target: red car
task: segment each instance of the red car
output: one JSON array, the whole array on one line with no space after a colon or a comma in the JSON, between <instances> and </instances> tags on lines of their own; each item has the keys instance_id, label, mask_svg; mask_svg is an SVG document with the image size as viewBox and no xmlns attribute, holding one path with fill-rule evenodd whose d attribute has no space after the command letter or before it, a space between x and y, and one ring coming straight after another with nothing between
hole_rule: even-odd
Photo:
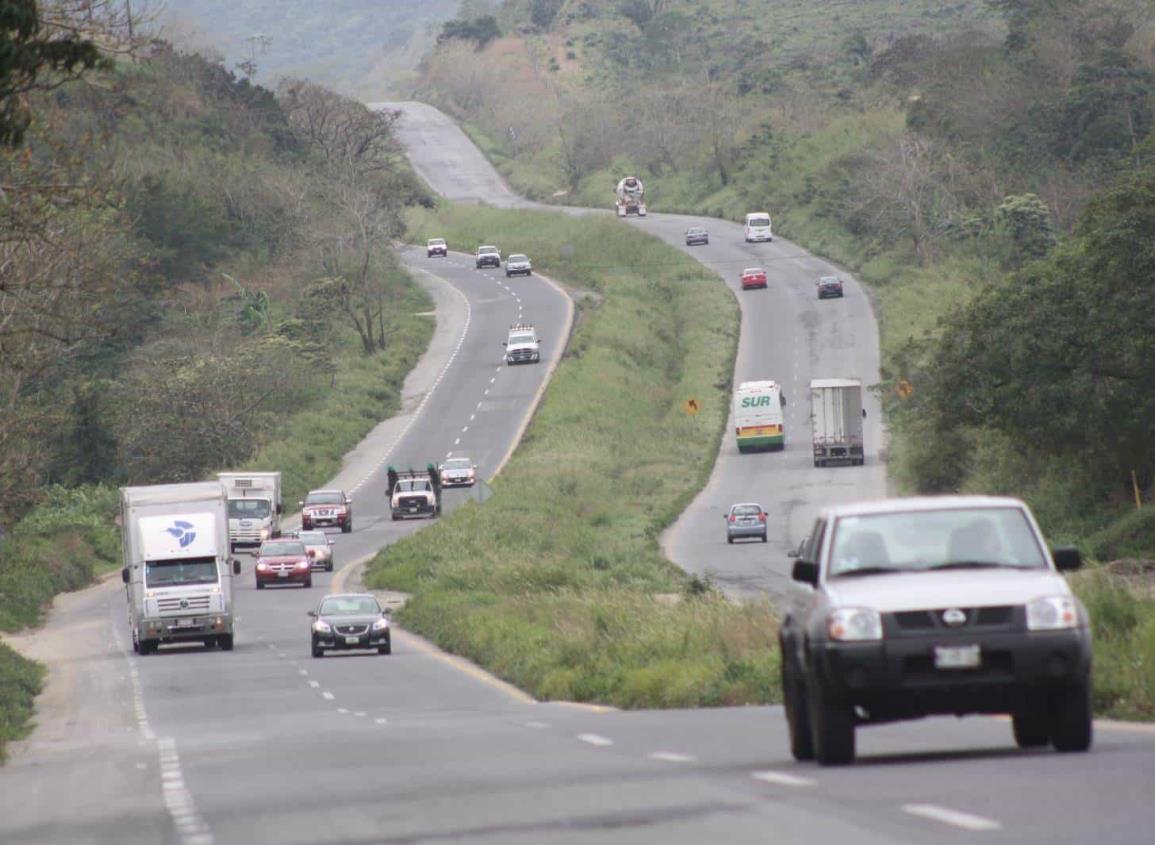
<instances>
[{"instance_id":1,"label":"red car","mask_svg":"<svg viewBox=\"0 0 1155 845\"><path fill-rule=\"evenodd\" d=\"M255 570L257 590L264 589L267 584L300 583L305 589L312 586L312 564L304 542L300 540L290 539L277 539L264 541L258 550Z\"/></svg>"},{"instance_id":2,"label":"red car","mask_svg":"<svg viewBox=\"0 0 1155 845\"><path fill-rule=\"evenodd\" d=\"M298 502L301 509L302 530L309 530L327 527L340 527L343 533L351 533L353 520L352 501L342 490L315 490L308 493L304 501Z\"/></svg>"},{"instance_id":3,"label":"red car","mask_svg":"<svg viewBox=\"0 0 1155 845\"><path fill-rule=\"evenodd\" d=\"M741 277L741 285L743 290L758 288L767 288L768 286L766 271L762 268L755 267L743 270Z\"/></svg>"}]
</instances>

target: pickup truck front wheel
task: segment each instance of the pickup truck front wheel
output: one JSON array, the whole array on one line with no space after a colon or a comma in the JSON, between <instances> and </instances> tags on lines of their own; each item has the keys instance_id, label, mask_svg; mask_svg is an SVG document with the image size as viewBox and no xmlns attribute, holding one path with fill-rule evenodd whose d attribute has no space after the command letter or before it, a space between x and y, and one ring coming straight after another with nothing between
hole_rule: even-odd
<instances>
[{"instance_id":1,"label":"pickup truck front wheel","mask_svg":"<svg viewBox=\"0 0 1155 845\"><path fill-rule=\"evenodd\" d=\"M787 718L791 751L795 760L800 762L813 760L815 756L812 733L805 694L796 674L787 665L788 657L783 649L782 656L781 680L783 691L785 714Z\"/></svg>"},{"instance_id":2,"label":"pickup truck front wheel","mask_svg":"<svg viewBox=\"0 0 1155 845\"><path fill-rule=\"evenodd\" d=\"M820 765L846 765L853 762L856 750L854 712L851 706L833 698L818 680L808 684L807 695L812 741L815 758Z\"/></svg>"},{"instance_id":3,"label":"pickup truck front wheel","mask_svg":"<svg viewBox=\"0 0 1155 845\"><path fill-rule=\"evenodd\" d=\"M1082 752L1088 750L1091 745L1093 736L1090 680L1054 693L1052 698L1051 727L1051 741L1056 750L1062 752Z\"/></svg>"}]
</instances>

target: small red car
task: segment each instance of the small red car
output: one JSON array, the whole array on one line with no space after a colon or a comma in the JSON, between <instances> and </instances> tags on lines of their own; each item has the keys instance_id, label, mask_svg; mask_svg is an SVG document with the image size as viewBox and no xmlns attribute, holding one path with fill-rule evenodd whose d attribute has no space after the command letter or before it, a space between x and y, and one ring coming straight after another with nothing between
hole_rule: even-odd
<instances>
[{"instance_id":1,"label":"small red car","mask_svg":"<svg viewBox=\"0 0 1155 845\"><path fill-rule=\"evenodd\" d=\"M743 290L758 288L767 288L768 286L766 270L756 267L743 270L741 276L741 285Z\"/></svg>"},{"instance_id":2,"label":"small red car","mask_svg":"<svg viewBox=\"0 0 1155 845\"><path fill-rule=\"evenodd\" d=\"M258 591L270 583L275 584L297 583L306 588L312 587L312 563L303 541L294 539L278 539L264 541L258 551L255 569L256 585Z\"/></svg>"},{"instance_id":3,"label":"small red car","mask_svg":"<svg viewBox=\"0 0 1155 845\"><path fill-rule=\"evenodd\" d=\"M353 520L352 501L342 490L315 490L308 493L305 499L299 503L301 511L302 530L310 530L328 527L340 527L343 533L351 533Z\"/></svg>"}]
</instances>

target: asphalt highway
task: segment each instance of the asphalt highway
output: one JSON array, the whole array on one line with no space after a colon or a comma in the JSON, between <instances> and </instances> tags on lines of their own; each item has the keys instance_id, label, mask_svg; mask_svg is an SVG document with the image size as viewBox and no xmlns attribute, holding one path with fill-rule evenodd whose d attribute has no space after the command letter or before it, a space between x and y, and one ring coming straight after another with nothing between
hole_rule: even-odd
<instances>
[{"instance_id":1,"label":"asphalt highway","mask_svg":"<svg viewBox=\"0 0 1155 845\"><path fill-rule=\"evenodd\" d=\"M427 522L393 523L385 516L383 467L462 453L477 459L486 477L502 463L540 391L548 367L500 367L500 342L518 310L536 323L551 357L559 355L569 314L567 298L537 277L508 282L496 274L477 273L461 255L431 262L410 252L406 260L443 278L422 277L437 298L438 335L406 385L403 413L378 427L353 454L334 483L355 491L355 531L337 536L337 574L315 574L314 588L253 589L251 562L238 582L239 629L236 652L172 647L142 659L129 650L122 587L117 580L59 599L47 627L24 638L27 651L49 662L52 677L38 710L39 727L0 771L0 843L168 843L190 845L437 843L687 843L863 843L1142 843L1155 827L1155 729L1100 723L1091 754L1022 753L1014 749L1009 723L996 719L934 719L861 731L858 765L840 770L792 763L781 708L625 712L561 703L541 703L398 629L392 655L309 656L306 611L334 581L352 581L351 562ZM420 168L435 188L447 179L464 198L499 181L450 121L425 136L446 170ZM782 315L782 331L813 307L801 298L804 268L761 297L798 312ZM773 376L789 385L791 355L766 347ZM800 359L797 379L818 365L843 367L860 360L857 348L844 359ZM684 221L654 217L636 224L676 235ZM832 478L868 478L878 455L875 446L866 469L831 470ZM795 457L789 451L765 456L768 474ZM798 496L817 496L825 488L802 485Z\"/></svg>"}]
</instances>

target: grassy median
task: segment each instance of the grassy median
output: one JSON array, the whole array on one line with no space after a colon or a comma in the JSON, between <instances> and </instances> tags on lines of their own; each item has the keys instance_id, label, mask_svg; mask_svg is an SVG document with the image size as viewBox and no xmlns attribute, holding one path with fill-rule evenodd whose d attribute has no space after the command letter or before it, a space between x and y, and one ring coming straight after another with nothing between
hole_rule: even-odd
<instances>
[{"instance_id":1,"label":"grassy median","mask_svg":"<svg viewBox=\"0 0 1155 845\"><path fill-rule=\"evenodd\" d=\"M737 303L719 279L690 258L612 217L576 218L562 214L457 207L414 214L409 222L415 237L444 236L453 248L468 250L482 242L531 255L537 269L573 287L580 311L569 347L523 440L483 506L467 505L432 527L388 548L368 567L367 582L414 594L398 620L449 650L468 657L539 698L590 701L632 707L719 705L770 701L777 695L776 621L768 606L737 607L663 558L657 538L701 487L711 469L725 424L738 331ZM682 408L687 398L697 399L702 412L691 417Z\"/></svg>"}]
</instances>

